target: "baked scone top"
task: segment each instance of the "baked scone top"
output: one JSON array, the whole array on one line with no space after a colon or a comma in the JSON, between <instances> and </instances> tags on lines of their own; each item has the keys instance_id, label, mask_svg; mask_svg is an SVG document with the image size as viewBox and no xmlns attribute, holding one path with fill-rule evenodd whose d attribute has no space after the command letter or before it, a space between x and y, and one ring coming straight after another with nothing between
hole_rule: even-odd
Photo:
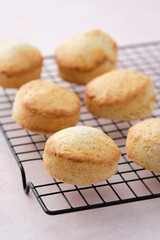
<instances>
[{"instance_id":1,"label":"baked scone top","mask_svg":"<svg viewBox=\"0 0 160 240\"><path fill-rule=\"evenodd\" d=\"M7 42L0 44L0 73L7 74L5 75L10 75L15 73L33 69L42 65L43 58L42 57L40 51L36 48L25 43L13 41L8 41L10 42Z\"/></svg>"},{"instance_id":2,"label":"baked scone top","mask_svg":"<svg viewBox=\"0 0 160 240\"><path fill-rule=\"evenodd\" d=\"M39 113L44 115L61 117L70 116L75 113L76 113L80 110L81 104L78 96L74 93L68 89L57 84L41 80L34 80L27 83L21 87L17 93L23 106L27 109L31 110L32 112Z\"/></svg>"},{"instance_id":3,"label":"baked scone top","mask_svg":"<svg viewBox=\"0 0 160 240\"><path fill-rule=\"evenodd\" d=\"M149 77L139 73L130 70L124 69L117 69L107 73L106 73L96 78L87 84L86 88L85 89L85 94L94 101L95 101L100 104L112 104L116 103L125 102L137 96L137 95L144 94L148 85L151 81ZM155 101L156 99L156 94L155 96Z\"/></svg>"},{"instance_id":4,"label":"baked scone top","mask_svg":"<svg viewBox=\"0 0 160 240\"><path fill-rule=\"evenodd\" d=\"M111 138L98 129L86 126L77 126L65 129L64 129L52 135L48 140L46 144L46 151L50 154L59 157L78 162L83 162L104 163L109 165L107 166L111 166L119 160L121 153L119 149Z\"/></svg>"},{"instance_id":5,"label":"baked scone top","mask_svg":"<svg viewBox=\"0 0 160 240\"><path fill-rule=\"evenodd\" d=\"M131 138L136 140L137 142L140 139L144 141L142 142L151 142L156 144L160 144L160 119L158 118L153 118L142 121L136 124L132 127L129 130L129 134Z\"/></svg>"},{"instance_id":6,"label":"baked scone top","mask_svg":"<svg viewBox=\"0 0 160 240\"><path fill-rule=\"evenodd\" d=\"M76 35L69 39L65 42L57 49L55 53L55 57L57 62L60 66L75 70L82 71L88 71L93 70L93 69L106 61L108 61L111 63L115 63L117 59L117 53L118 49L116 44L112 38L107 34L99 30L95 30L84 33L83 33Z\"/></svg>"}]
</instances>

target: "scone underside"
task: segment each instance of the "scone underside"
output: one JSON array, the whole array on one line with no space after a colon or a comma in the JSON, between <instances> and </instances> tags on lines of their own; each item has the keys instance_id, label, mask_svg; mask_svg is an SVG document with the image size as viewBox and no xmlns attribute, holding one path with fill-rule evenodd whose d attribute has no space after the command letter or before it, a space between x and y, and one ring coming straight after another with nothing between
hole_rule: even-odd
<instances>
[{"instance_id":1,"label":"scone underside","mask_svg":"<svg viewBox=\"0 0 160 240\"><path fill-rule=\"evenodd\" d=\"M117 162L113 165L109 167L107 166L103 163L99 164L91 162L84 162L70 161L67 159L56 157L52 155L45 152L43 157L44 161L44 164L47 171L51 176L57 179L66 183L77 185L83 185L90 184L106 180L116 173L118 168L118 164Z\"/></svg>"},{"instance_id":2,"label":"scone underside","mask_svg":"<svg viewBox=\"0 0 160 240\"><path fill-rule=\"evenodd\" d=\"M65 80L72 83L82 84L86 84L87 83L91 80L97 76L109 71L110 71L116 68L117 67L117 63L111 63L108 61L107 61L102 64L97 66L97 67L92 70L88 71L79 71L72 69L68 69L60 65L58 67L58 72L60 77Z\"/></svg>"},{"instance_id":3,"label":"scone underside","mask_svg":"<svg viewBox=\"0 0 160 240\"><path fill-rule=\"evenodd\" d=\"M17 73L16 74L8 75L1 73L0 74L0 85L5 88L18 88L24 84L30 81L35 79L39 79L41 74L41 67L43 66L40 66L36 68L31 70Z\"/></svg>"}]
</instances>

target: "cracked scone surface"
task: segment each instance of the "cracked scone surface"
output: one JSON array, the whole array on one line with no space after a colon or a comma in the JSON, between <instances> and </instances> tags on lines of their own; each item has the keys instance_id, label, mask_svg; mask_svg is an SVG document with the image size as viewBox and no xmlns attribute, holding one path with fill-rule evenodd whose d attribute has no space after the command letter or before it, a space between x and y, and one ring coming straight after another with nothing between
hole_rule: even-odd
<instances>
[{"instance_id":1,"label":"cracked scone surface","mask_svg":"<svg viewBox=\"0 0 160 240\"><path fill-rule=\"evenodd\" d=\"M133 161L139 165L151 171L160 172L160 119L158 118L151 118L153 119L148 119L143 121L136 124L132 127L129 130L126 143L127 156Z\"/></svg>"},{"instance_id":2,"label":"cracked scone surface","mask_svg":"<svg viewBox=\"0 0 160 240\"><path fill-rule=\"evenodd\" d=\"M18 88L22 85L31 80L32 80L36 79L41 77L40 76L43 60L42 56L39 50L36 48L28 44L20 42L12 41L11 41L0 44L0 85L6 88Z\"/></svg>"},{"instance_id":3,"label":"cracked scone surface","mask_svg":"<svg viewBox=\"0 0 160 240\"><path fill-rule=\"evenodd\" d=\"M78 185L82 185L91 184L97 182L103 181L109 178L117 172L118 165L118 161L121 155L121 153L119 149L116 145L113 140L100 130L98 129L86 126L75 126L77 127L67 128L58 132L54 134L47 140L44 153L43 158L44 165L48 173L53 177L66 183Z\"/></svg>"},{"instance_id":4,"label":"cracked scone surface","mask_svg":"<svg viewBox=\"0 0 160 240\"><path fill-rule=\"evenodd\" d=\"M137 120L149 116L155 105L156 99L156 94L154 86L150 78L144 75L130 70L124 69L118 69L102 75L96 78L87 84L85 91L85 100L86 106L91 113L96 116L113 120L127 121L132 120Z\"/></svg>"},{"instance_id":5,"label":"cracked scone surface","mask_svg":"<svg viewBox=\"0 0 160 240\"><path fill-rule=\"evenodd\" d=\"M95 77L103 73L111 70L115 68L117 64L117 60L118 48L116 44L112 38L107 34L99 30L94 30L87 32L76 35L72 37L65 42L56 50L55 55L56 61L58 65L59 71L59 75L65 80L70 82L74 82L80 84L84 84L88 82Z\"/></svg>"},{"instance_id":6,"label":"cracked scone surface","mask_svg":"<svg viewBox=\"0 0 160 240\"><path fill-rule=\"evenodd\" d=\"M33 132L40 133L53 133L62 129L68 127L76 125L79 120L80 110L81 105L79 97L74 93L68 89L57 84L41 80L34 80L24 85L18 90L13 107L12 116L15 121L24 128Z\"/></svg>"}]
</instances>

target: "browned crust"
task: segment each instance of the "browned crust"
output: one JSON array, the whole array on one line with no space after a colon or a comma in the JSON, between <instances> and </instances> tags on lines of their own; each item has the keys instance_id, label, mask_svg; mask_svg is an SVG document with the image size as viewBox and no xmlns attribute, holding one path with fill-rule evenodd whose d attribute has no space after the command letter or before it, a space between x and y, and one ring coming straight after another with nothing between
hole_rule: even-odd
<instances>
[{"instance_id":1,"label":"browned crust","mask_svg":"<svg viewBox=\"0 0 160 240\"><path fill-rule=\"evenodd\" d=\"M128 91L126 95L123 99L117 96L117 98L113 100L112 98L107 98L101 99L97 98L97 96L93 93L91 88L90 87L90 83L87 84L84 91L85 97L89 101L93 101L95 103L100 106L108 104L109 105L131 101L136 97L140 95L143 95L146 91L148 84L151 81L149 77L145 79L147 80L143 82L142 81L141 85L137 86L138 87L134 90L136 91Z\"/></svg>"},{"instance_id":2,"label":"browned crust","mask_svg":"<svg viewBox=\"0 0 160 240\"><path fill-rule=\"evenodd\" d=\"M83 157L81 157L72 152L73 153L67 152L57 152L54 147L54 143L53 139L48 139L45 146L45 151L48 155L58 157L69 160L73 162L81 163L85 162L97 164L104 164L104 163L109 166L113 166L116 162L117 163L121 155L121 152L118 147L115 150L112 156L112 159L108 161L108 159L107 158L107 162L105 158L103 159L98 160L98 161L92 158L90 158L88 157L86 152L84 152ZM99 151L101 151L100 149Z\"/></svg>"},{"instance_id":3,"label":"browned crust","mask_svg":"<svg viewBox=\"0 0 160 240\"><path fill-rule=\"evenodd\" d=\"M79 72L89 72L94 70L99 66L107 61L111 64L115 64L117 61L117 57L118 47L114 40L107 34L99 30L93 30L91 31L82 33L74 36L57 48L55 52L55 57L57 64L61 67L65 68ZM109 48L111 49L108 52L106 49L105 43L109 43L110 44ZM81 49L81 43L84 39L83 46L83 48ZM89 48L90 43L92 43L94 47ZM101 42L98 43L98 39L101 39ZM74 54L73 51L73 47L74 49ZM80 49L82 50L80 51L78 50ZM89 60L88 56L90 56ZM75 43L76 45L72 44Z\"/></svg>"},{"instance_id":4,"label":"browned crust","mask_svg":"<svg viewBox=\"0 0 160 240\"><path fill-rule=\"evenodd\" d=\"M2 74L0 74L0 85L4 87L5 88L20 88L21 86L34 79L36 79L40 78L41 70L41 66L37 68L36 68L31 71L22 72L16 73L14 75L7 77L6 75Z\"/></svg>"},{"instance_id":5,"label":"browned crust","mask_svg":"<svg viewBox=\"0 0 160 240\"><path fill-rule=\"evenodd\" d=\"M13 105L12 116L13 120L21 126L26 129L33 132L46 134L50 133L54 133L65 128L70 127L76 125L79 120L80 112L80 111L73 115L68 117L64 116L66 117L57 118L59 117L50 117L50 118L43 115L34 113L29 110L28 110L25 108L24 107L16 96L16 99Z\"/></svg>"},{"instance_id":6,"label":"browned crust","mask_svg":"<svg viewBox=\"0 0 160 240\"><path fill-rule=\"evenodd\" d=\"M94 61L93 67L88 68L87 64L83 64L83 70L82 67L77 65L76 67L74 63L74 65L68 61L68 63L65 63L62 58L61 60L58 56L58 49L55 54L55 57L56 61L60 67L66 68L72 70L74 70L78 72L90 72L94 70L99 66L107 61L111 63L112 64L114 64L118 61L114 61L102 52L101 57L100 57ZM77 56L77 59L80 59L81 57L81 55ZM96 55L96 50L95 53Z\"/></svg>"},{"instance_id":7,"label":"browned crust","mask_svg":"<svg viewBox=\"0 0 160 240\"><path fill-rule=\"evenodd\" d=\"M153 138L151 134L148 134L147 138L146 135L143 135L146 129L149 128L148 132L150 133L152 130L152 123L153 125L156 121L159 126L160 124L160 119L158 118L151 118L147 120L142 121L142 122L136 124L129 128L128 133L129 136L136 141L139 141L137 140L142 139L143 141L143 143L152 143L160 145L160 137L159 139L160 134L156 135L155 134ZM143 123L144 121L147 123L144 128Z\"/></svg>"},{"instance_id":8,"label":"browned crust","mask_svg":"<svg viewBox=\"0 0 160 240\"><path fill-rule=\"evenodd\" d=\"M74 94L76 103L76 106L70 110L66 109L67 110L63 109L59 108L60 109L54 109L50 110L44 109L38 109L33 107L32 104L29 103L24 100L24 97L23 97L26 91L30 91L29 90L31 87L27 85L23 86L22 86L20 90L17 94L17 97L18 95L20 101L24 108L28 110L33 113L42 115L43 116L50 118L55 117L59 118L64 117L69 117L79 112L81 107L81 103L79 98L75 93L71 92L71 94ZM43 81L44 80L40 80L38 81ZM66 89L67 91L69 90L67 89ZM37 81L39 80L35 80Z\"/></svg>"},{"instance_id":9,"label":"browned crust","mask_svg":"<svg viewBox=\"0 0 160 240\"><path fill-rule=\"evenodd\" d=\"M69 117L75 114L80 111L81 104L77 100L77 104L76 108L73 109L69 111L70 110L59 109L61 108L57 109L50 110L42 109L42 110L34 108L29 104L25 103L22 99L22 104L25 108L33 113L42 115L48 117L48 118L55 117L59 118L64 117Z\"/></svg>"},{"instance_id":10,"label":"browned crust","mask_svg":"<svg viewBox=\"0 0 160 240\"><path fill-rule=\"evenodd\" d=\"M27 68L23 68L23 70L20 70L18 71L14 69L10 68L9 67L5 69L6 68L0 69L0 74L3 74L4 75L8 78L14 77L12 76L19 74L23 74L24 72L24 74L29 71L33 71L35 69L39 67L42 67L43 62L43 58L42 56L38 58L40 59L35 62L33 64L33 61L31 66Z\"/></svg>"},{"instance_id":11,"label":"browned crust","mask_svg":"<svg viewBox=\"0 0 160 240\"><path fill-rule=\"evenodd\" d=\"M74 162L68 161L68 159L63 159L59 157L55 157L51 155L50 155L45 151L44 150L43 161L44 165L47 172L53 177L60 180L60 181L71 184L81 185L92 184L97 182L104 181L109 178L117 172L118 165L118 161L112 166L107 166L107 164L103 163L95 164L97 163L91 162L82 162L84 163Z\"/></svg>"}]
</instances>

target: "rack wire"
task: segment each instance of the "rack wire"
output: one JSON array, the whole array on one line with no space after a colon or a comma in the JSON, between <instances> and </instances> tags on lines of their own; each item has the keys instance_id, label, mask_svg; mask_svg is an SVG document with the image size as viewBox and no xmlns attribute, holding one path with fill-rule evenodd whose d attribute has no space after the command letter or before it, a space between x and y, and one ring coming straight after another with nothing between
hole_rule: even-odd
<instances>
[{"instance_id":1,"label":"rack wire","mask_svg":"<svg viewBox=\"0 0 160 240\"><path fill-rule=\"evenodd\" d=\"M89 113L85 107L83 97L84 86L79 86L65 82L57 76L57 68L53 56L45 57L42 75L42 79L48 80L62 85L70 89L79 95L82 103L81 115L79 125L86 125L98 128L108 134L115 142L121 150L122 154L119 164L118 173L106 181L92 185L84 186L76 186L63 183L52 178L45 171L42 160L44 147L46 141L50 135L38 135L30 132L23 129L12 120L11 115L12 105L15 97L16 89L6 89L0 88L0 127L5 138L17 162L21 172L24 191L28 195L30 188L46 214L53 215L103 207L132 202L160 197L160 174L155 173L144 169L132 162L126 155L125 144L128 129L138 121L124 122L107 120L94 117ZM160 117L160 42L148 43L119 47L119 67L131 69L144 73L150 76L154 83L157 91L158 99L151 117Z\"/></svg>"}]
</instances>

